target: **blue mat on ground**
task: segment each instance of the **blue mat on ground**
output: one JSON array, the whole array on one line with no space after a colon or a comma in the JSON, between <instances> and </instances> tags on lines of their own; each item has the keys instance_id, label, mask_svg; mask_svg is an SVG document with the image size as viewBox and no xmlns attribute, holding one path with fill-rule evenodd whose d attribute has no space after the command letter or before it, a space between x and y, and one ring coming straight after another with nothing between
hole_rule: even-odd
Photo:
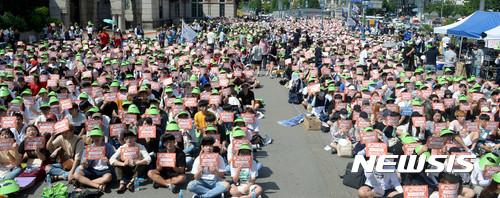
<instances>
[{"instance_id":1,"label":"blue mat on ground","mask_svg":"<svg viewBox=\"0 0 500 198\"><path fill-rule=\"evenodd\" d=\"M284 126L294 126L300 124L303 120L304 116L303 114L299 114L299 115L295 117L288 120L278 121L277 123Z\"/></svg>"}]
</instances>

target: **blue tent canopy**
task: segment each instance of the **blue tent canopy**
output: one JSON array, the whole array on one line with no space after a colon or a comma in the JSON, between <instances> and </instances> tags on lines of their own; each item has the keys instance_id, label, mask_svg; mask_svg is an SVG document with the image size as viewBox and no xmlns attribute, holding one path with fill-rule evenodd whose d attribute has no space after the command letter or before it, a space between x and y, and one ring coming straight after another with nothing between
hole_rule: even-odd
<instances>
[{"instance_id":1,"label":"blue tent canopy","mask_svg":"<svg viewBox=\"0 0 500 198\"><path fill-rule=\"evenodd\" d=\"M452 35L463 36L471 38L481 38L481 34L484 32L488 34L484 39L500 39L500 32L496 31L489 31L500 27L500 12L490 12L476 11L476 12L460 21L446 26L438 27L434 28L434 33L450 34Z\"/></svg>"}]
</instances>

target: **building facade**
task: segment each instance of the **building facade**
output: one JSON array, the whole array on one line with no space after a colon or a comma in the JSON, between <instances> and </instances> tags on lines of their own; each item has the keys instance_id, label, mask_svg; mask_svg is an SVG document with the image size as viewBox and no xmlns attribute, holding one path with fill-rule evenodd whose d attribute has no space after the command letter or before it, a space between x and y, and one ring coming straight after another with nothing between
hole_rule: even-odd
<instances>
[{"instance_id":1,"label":"building facade","mask_svg":"<svg viewBox=\"0 0 500 198\"><path fill-rule=\"evenodd\" d=\"M238 5L238 0L50 0L49 6L51 17L60 19L66 26L75 22L79 23L82 26L86 26L88 21L99 27L104 27L103 19L111 19L116 22L117 27L123 30L127 29L131 29L138 24L142 25L144 29L150 29L160 27L164 24L179 24L181 18L187 20L199 19L205 17L224 17L231 18L236 16L236 12Z\"/></svg>"}]
</instances>

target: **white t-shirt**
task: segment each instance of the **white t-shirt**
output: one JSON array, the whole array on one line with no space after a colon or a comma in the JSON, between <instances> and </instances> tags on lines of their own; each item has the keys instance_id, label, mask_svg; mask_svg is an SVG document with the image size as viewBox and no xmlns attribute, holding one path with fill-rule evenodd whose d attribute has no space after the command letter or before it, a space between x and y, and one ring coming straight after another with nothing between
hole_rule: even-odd
<instances>
[{"instance_id":1,"label":"white t-shirt","mask_svg":"<svg viewBox=\"0 0 500 198\"><path fill-rule=\"evenodd\" d=\"M208 167L203 167L202 176L201 174L201 179L206 180L223 180L220 178L215 174L211 172L210 171ZM216 171L220 172L224 172L225 170L226 165L223 158L219 155L219 164L217 168L216 167ZM197 157L194 162L191 173L194 174L196 174L200 165L200 157Z\"/></svg>"},{"instance_id":2,"label":"white t-shirt","mask_svg":"<svg viewBox=\"0 0 500 198\"><path fill-rule=\"evenodd\" d=\"M213 32L209 32L207 35L207 40L208 44L214 44L215 42L215 34Z\"/></svg>"},{"instance_id":3,"label":"white t-shirt","mask_svg":"<svg viewBox=\"0 0 500 198\"><path fill-rule=\"evenodd\" d=\"M252 178L256 178L258 175L257 164L255 160L252 160L252 163L251 168L242 168L240 173L239 175L240 183L245 184ZM233 168L231 163L231 177L233 177L235 176L237 172L237 168Z\"/></svg>"},{"instance_id":4,"label":"white t-shirt","mask_svg":"<svg viewBox=\"0 0 500 198\"><path fill-rule=\"evenodd\" d=\"M367 50L363 50L360 54L359 60L361 65L366 65L365 59L369 58L368 57L368 55Z\"/></svg>"},{"instance_id":5,"label":"white t-shirt","mask_svg":"<svg viewBox=\"0 0 500 198\"><path fill-rule=\"evenodd\" d=\"M443 47L447 47L447 44L452 40L448 37L444 37L443 39L442 37Z\"/></svg>"}]
</instances>

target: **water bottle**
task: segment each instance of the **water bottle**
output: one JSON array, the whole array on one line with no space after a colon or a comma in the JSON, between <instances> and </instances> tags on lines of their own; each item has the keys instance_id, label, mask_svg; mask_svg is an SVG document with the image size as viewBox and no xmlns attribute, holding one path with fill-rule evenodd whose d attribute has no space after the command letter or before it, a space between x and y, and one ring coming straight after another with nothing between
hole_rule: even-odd
<instances>
[{"instance_id":1,"label":"water bottle","mask_svg":"<svg viewBox=\"0 0 500 198\"><path fill-rule=\"evenodd\" d=\"M135 192L139 191L139 182L137 177L135 177L134 182L134 190Z\"/></svg>"},{"instance_id":2,"label":"water bottle","mask_svg":"<svg viewBox=\"0 0 500 198\"><path fill-rule=\"evenodd\" d=\"M179 193L179 198L183 198L183 190L181 189Z\"/></svg>"},{"instance_id":3,"label":"water bottle","mask_svg":"<svg viewBox=\"0 0 500 198\"><path fill-rule=\"evenodd\" d=\"M51 178L49 174L47 174L46 179L47 184L47 188L52 188L51 182L52 182Z\"/></svg>"},{"instance_id":4,"label":"water bottle","mask_svg":"<svg viewBox=\"0 0 500 198\"><path fill-rule=\"evenodd\" d=\"M32 168L30 167L26 167L25 171L23 171L27 174L31 173L32 172L33 172Z\"/></svg>"}]
</instances>

